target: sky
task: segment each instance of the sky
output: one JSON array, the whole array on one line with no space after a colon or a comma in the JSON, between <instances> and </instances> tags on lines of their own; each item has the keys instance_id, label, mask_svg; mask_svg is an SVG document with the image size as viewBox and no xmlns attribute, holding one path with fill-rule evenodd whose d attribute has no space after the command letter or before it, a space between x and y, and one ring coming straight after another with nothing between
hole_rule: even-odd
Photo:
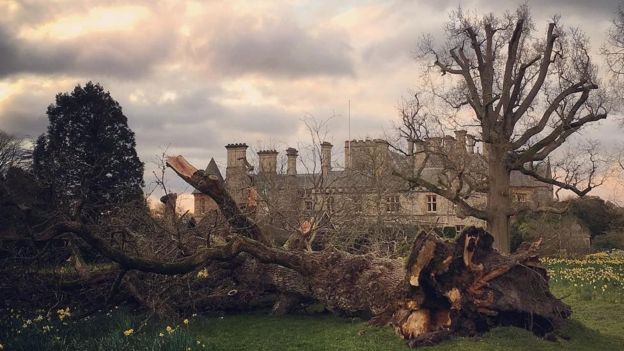
<instances>
[{"instance_id":1,"label":"sky","mask_svg":"<svg viewBox=\"0 0 624 351\"><path fill-rule=\"evenodd\" d=\"M311 118L321 121L328 119L329 140L340 150L348 136L348 106L351 101L351 137L359 139L386 135L397 120L399 102L418 86L424 65L414 58L422 35L440 37L450 12L460 5L464 10L500 14L515 9L525 1L462 1L440 0L413 1L349 0L345 1L291 0L263 1L154 1L0 0L0 61L0 129L22 136L35 138L44 132L48 123L45 112L57 93L71 91L76 85L92 81L101 83L121 105L136 136L138 154L146 165L146 183L150 184L155 160L166 149L169 154L180 154L202 168L213 156L223 170L225 166L225 144L244 141L255 149L275 148L282 153L289 146L297 147L310 141L304 121ZM560 13L563 24L582 28L590 38L593 53L597 56L618 6L617 0L528 1L538 33L544 32L550 18ZM602 122L587 132L609 145L619 144L623 128L613 119ZM612 180L608 186L593 193L615 201L622 197L621 181ZM191 191L177 180L170 178L178 192Z\"/></svg>"}]
</instances>

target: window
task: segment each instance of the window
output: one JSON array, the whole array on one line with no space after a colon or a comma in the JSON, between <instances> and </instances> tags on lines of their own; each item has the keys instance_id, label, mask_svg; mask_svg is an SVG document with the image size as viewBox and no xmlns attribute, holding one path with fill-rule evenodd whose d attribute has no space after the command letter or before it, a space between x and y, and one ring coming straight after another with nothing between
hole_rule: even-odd
<instances>
[{"instance_id":1,"label":"window","mask_svg":"<svg viewBox=\"0 0 624 351\"><path fill-rule=\"evenodd\" d=\"M427 211L430 212L437 212L437 196L435 195L427 195Z\"/></svg>"},{"instance_id":2,"label":"window","mask_svg":"<svg viewBox=\"0 0 624 351\"><path fill-rule=\"evenodd\" d=\"M521 203L528 202L528 195L525 193L515 193L514 196L513 201Z\"/></svg>"},{"instance_id":3,"label":"window","mask_svg":"<svg viewBox=\"0 0 624 351\"><path fill-rule=\"evenodd\" d=\"M398 212L400 208L399 196L397 195L393 195L395 196L388 196L386 199L386 211L389 212Z\"/></svg>"},{"instance_id":4,"label":"window","mask_svg":"<svg viewBox=\"0 0 624 351\"><path fill-rule=\"evenodd\" d=\"M312 211L314 207L313 201L311 200L305 200L305 210L308 211Z\"/></svg>"}]
</instances>

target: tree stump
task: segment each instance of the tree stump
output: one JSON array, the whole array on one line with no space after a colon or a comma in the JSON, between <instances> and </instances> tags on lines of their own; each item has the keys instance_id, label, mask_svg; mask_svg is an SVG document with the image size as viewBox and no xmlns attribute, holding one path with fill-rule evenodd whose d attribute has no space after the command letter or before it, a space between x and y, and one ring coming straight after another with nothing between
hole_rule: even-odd
<instances>
[{"instance_id":1,"label":"tree stump","mask_svg":"<svg viewBox=\"0 0 624 351\"><path fill-rule=\"evenodd\" d=\"M481 334L496 326L510 325L525 328L540 336L544 336L559 327L564 319L571 315L571 308L550 293L546 269L539 262L537 251L541 241L532 244L524 243L517 252L505 257L492 248L493 237L481 228L469 227L453 242L444 241L432 235L422 234L414 243L406 268L407 297L402 306L394 313L391 322L398 334L407 340L410 346L429 345L451 336L472 336Z\"/></svg>"}]
</instances>

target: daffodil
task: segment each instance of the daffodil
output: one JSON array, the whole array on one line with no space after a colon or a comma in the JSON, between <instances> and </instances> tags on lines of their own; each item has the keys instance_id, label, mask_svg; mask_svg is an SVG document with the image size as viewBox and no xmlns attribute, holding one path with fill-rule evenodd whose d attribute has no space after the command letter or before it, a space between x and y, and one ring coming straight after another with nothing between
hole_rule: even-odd
<instances>
[{"instance_id":1,"label":"daffodil","mask_svg":"<svg viewBox=\"0 0 624 351\"><path fill-rule=\"evenodd\" d=\"M129 336L133 334L134 333L134 329L130 328L132 329L129 329L123 332L124 336L128 337Z\"/></svg>"},{"instance_id":2,"label":"daffodil","mask_svg":"<svg viewBox=\"0 0 624 351\"><path fill-rule=\"evenodd\" d=\"M188 319L184 319L183 322L186 326L187 325L190 323Z\"/></svg>"},{"instance_id":3,"label":"daffodil","mask_svg":"<svg viewBox=\"0 0 624 351\"><path fill-rule=\"evenodd\" d=\"M61 321L65 319L67 317L71 316L70 309L69 307L64 308L66 309L61 309L57 310L57 312L58 316Z\"/></svg>"},{"instance_id":4,"label":"daffodil","mask_svg":"<svg viewBox=\"0 0 624 351\"><path fill-rule=\"evenodd\" d=\"M197 273L197 278L201 279L209 277L208 276L208 270L205 268L204 268Z\"/></svg>"}]
</instances>

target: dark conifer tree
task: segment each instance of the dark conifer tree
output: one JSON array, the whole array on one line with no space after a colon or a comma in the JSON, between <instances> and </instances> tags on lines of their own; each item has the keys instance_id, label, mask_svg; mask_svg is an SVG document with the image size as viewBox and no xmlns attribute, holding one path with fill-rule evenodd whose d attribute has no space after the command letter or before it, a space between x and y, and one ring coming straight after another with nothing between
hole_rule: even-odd
<instances>
[{"instance_id":1,"label":"dark conifer tree","mask_svg":"<svg viewBox=\"0 0 624 351\"><path fill-rule=\"evenodd\" d=\"M49 121L48 132L39 137L33 152L33 169L40 181L50 186L58 207L71 213L79 206L96 217L111 206L142 199L143 172L144 166L136 154L134 133L129 128L121 107L101 85L90 82L83 87L79 85L70 93L59 93L54 104L50 105L47 110Z\"/></svg>"}]
</instances>

